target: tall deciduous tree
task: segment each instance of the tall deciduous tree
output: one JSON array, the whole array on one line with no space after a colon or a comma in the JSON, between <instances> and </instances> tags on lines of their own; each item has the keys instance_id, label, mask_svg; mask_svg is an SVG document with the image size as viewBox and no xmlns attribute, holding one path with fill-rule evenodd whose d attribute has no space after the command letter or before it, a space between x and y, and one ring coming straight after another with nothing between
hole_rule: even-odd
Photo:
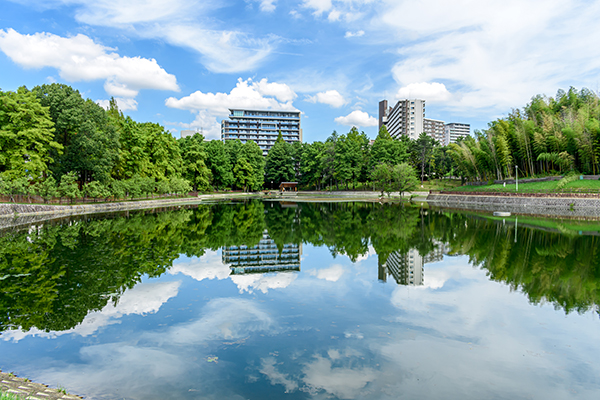
<instances>
[{"instance_id":1,"label":"tall deciduous tree","mask_svg":"<svg viewBox=\"0 0 600 400\"><path fill-rule=\"evenodd\" d=\"M192 184L194 191L205 191L209 189L212 178L212 174L210 170L206 165L207 154L205 151L204 139L203 135L197 133L192 136L183 138L178 141L183 161L183 177L189 181Z\"/></svg>"},{"instance_id":2,"label":"tall deciduous tree","mask_svg":"<svg viewBox=\"0 0 600 400\"><path fill-rule=\"evenodd\" d=\"M252 168L253 176L247 180L247 185L250 190L258 190L263 187L265 172L265 159L260 148L256 142L252 141L248 141L240 147L239 155L238 158L244 158ZM238 165L239 161L235 164Z\"/></svg>"},{"instance_id":3,"label":"tall deciduous tree","mask_svg":"<svg viewBox=\"0 0 600 400\"><path fill-rule=\"evenodd\" d=\"M278 186L281 182L293 180L295 174L294 169L294 159L291 153L291 147L283 138L281 132L280 132L273 146L269 151L266 158L265 173L266 182L273 181Z\"/></svg>"},{"instance_id":4,"label":"tall deciduous tree","mask_svg":"<svg viewBox=\"0 0 600 400\"><path fill-rule=\"evenodd\" d=\"M232 186L234 181L233 172L233 166L229 154L223 142L219 140L213 140L206 143L205 148L207 157L206 162L207 167L210 169L213 181L213 186L216 188L221 189Z\"/></svg>"},{"instance_id":5,"label":"tall deciduous tree","mask_svg":"<svg viewBox=\"0 0 600 400\"><path fill-rule=\"evenodd\" d=\"M47 108L42 106L34 94L29 91L24 87L20 87L16 92L0 92L0 173L8 179L13 179L27 176L33 179L38 179L42 174L46 174L49 170L49 164L53 162L52 154L59 156L63 147L54 140L54 125L51 119Z\"/></svg>"}]
</instances>

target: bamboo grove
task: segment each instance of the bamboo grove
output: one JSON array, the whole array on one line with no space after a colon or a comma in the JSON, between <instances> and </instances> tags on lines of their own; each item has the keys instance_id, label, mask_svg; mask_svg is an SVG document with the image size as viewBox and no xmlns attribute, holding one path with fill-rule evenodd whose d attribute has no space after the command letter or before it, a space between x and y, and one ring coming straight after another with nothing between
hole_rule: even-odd
<instances>
[{"instance_id":1,"label":"bamboo grove","mask_svg":"<svg viewBox=\"0 0 600 400\"><path fill-rule=\"evenodd\" d=\"M471 180L482 181L500 180L514 177L517 170L520 177L528 177L565 174L571 172L596 175L600 173L600 106L598 94L584 88L580 91L572 87L566 92L560 89L554 97L536 96L521 110L516 108L508 116L489 123L489 127L482 132L476 131L474 137L470 137L459 143L449 145L449 153L456 163L461 175Z\"/></svg>"}]
</instances>

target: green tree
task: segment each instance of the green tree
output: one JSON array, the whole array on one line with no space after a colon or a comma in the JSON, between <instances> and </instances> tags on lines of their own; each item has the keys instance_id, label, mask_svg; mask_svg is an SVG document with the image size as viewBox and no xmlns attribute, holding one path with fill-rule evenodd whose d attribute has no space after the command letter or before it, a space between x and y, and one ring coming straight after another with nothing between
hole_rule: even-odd
<instances>
[{"instance_id":1,"label":"green tree","mask_svg":"<svg viewBox=\"0 0 600 400\"><path fill-rule=\"evenodd\" d=\"M44 202L46 202L51 199L58 196L58 190L57 185L55 180L52 176L48 176L47 178L42 181L39 181L34 184L33 190L35 194L43 198Z\"/></svg>"},{"instance_id":2,"label":"green tree","mask_svg":"<svg viewBox=\"0 0 600 400\"><path fill-rule=\"evenodd\" d=\"M417 165L419 166L420 170L421 183L423 183L426 172L426 166L430 160L433 153L433 150L436 145L436 141L430 136L427 133L423 132L419 136L419 138L412 143L412 151L415 156Z\"/></svg>"},{"instance_id":3,"label":"green tree","mask_svg":"<svg viewBox=\"0 0 600 400\"><path fill-rule=\"evenodd\" d=\"M238 161L236 167L239 163L239 158L244 158L249 164L252 167L251 170L253 174L246 182L248 189L255 191L263 187L265 172L265 159L259 146L253 141L248 141L242 145L239 152Z\"/></svg>"},{"instance_id":4,"label":"green tree","mask_svg":"<svg viewBox=\"0 0 600 400\"><path fill-rule=\"evenodd\" d=\"M280 132L273 146L269 151L266 158L265 173L266 182L273 181L277 187L282 182L292 181L294 178L294 160L291 153L291 147L283 138L281 132Z\"/></svg>"},{"instance_id":5,"label":"green tree","mask_svg":"<svg viewBox=\"0 0 600 400\"><path fill-rule=\"evenodd\" d=\"M105 111L97 104L91 100L84 100L79 92L67 85L54 83L55 84L36 86L33 90L42 105L49 108L51 118L55 125L55 141L61 144L64 149L62 155L58 154L53 155L54 161L51 168L56 178L70 171L77 171L80 178L84 183L92 179L107 180L118 161L120 142L118 132L111 123Z\"/></svg>"},{"instance_id":6,"label":"green tree","mask_svg":"<svg viewBox=\"0 0 600 400\"><path fill-rule=\"evenodd\" d=\"M371 174L371 179L377 189L381 191L381 196L384 196L384 191L388 193L388 197L393 190L391 183L392 177L392 168L390 165L383 163L376 165Z\"/></svg>"},{"instance_id":7,"label":"green tree","mask_svg":"<svg viewBox=\"0 0 600 400\"><path fill-rule=\"evenodd\" d=\"M183 162L183 177L191 183L194 191L205 191L209 189L212 178L212 174L210 169L206 165L207 154L205 150L204 138L201 134L197 133L192 136L180 139L178 142L182 156Z\"/></svg>"},{"instance_id":8,"label":"green tree","mask_svg":"<svg viewBox=\"0 0 600 400\"><path fill-rule=\"evenodd\" d=\"M72 204L75 198L81 197L81 193L78 187L77 178L76 172L72 171L62 176L58 187L58 191L60 198L65 197L69 199Z\"/></svg>"},{"instance_id":9,"label":"green tree","mask_svg":"<svg viewBox=\"0 0 600 400\"><path fill-rule=\"evenodd\" d=\"M407 163L403 163L397 165L392 168L391 175L391 182L393 189L399 191L401 197L405 191L412 191L418 187L418 181L414 169Z\"/></svg>"},{"instance_id":10,"label":"green tree","mask_svg":"<svg viewBox=\"0 0 600 400\"><path fill-rule=\"evenodd\" d=\"M88 183L84 187L84 192L86 196L94 199L95 202L97 198L105 198L109 197L110 193L107 187L102 182L98 181L93 181Z\"/></svg>"},{"instance_id":11,"label":"green tree","mask_svg":"<svg viewBox=\"0 0 600 400\"><path fill-rule=\"evenodd\" d=\"M47 108L43 107L37 99L35 95L24 87L20 87L16 92L0 92L0 173L8 180L27 176L36 179L49 172L49 164L53 162L53 154L60 155L63 147L54 140L54 125L51 119Z\"/></svg>"},{"instance_id":12,"label":"green tree","mask_svg":"<svg viewBox=\"0 0 600 400\"><path fill-rule=\"evenodd\" d=\"M235 179L235 185L242 188L246 191L256 186L255 176L256 176L255 170L245 157L239 157L233 171Z\"/></svg>"},{"instance_id":13,"label":"green tree","mask_svg":"<svg viewBox=\"0 0 600 400\"><path fill-rule=\"evenodd\" d=\"M234 164L232 164L229 151L226 150L226 146L221 140L212 140L207 142L205 146L206 156L206 165L210 170L213 181L213 186L219 189L223 189L232 186L234 182L233 171ZM234 141L226 141L230 143Z\"/></svg>"}]
</instances>

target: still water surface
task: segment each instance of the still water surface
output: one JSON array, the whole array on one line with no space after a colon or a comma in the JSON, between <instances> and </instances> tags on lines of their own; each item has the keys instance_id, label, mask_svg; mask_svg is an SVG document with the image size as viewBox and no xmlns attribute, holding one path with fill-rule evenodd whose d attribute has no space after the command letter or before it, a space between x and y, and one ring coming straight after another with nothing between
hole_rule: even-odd
<instances>
[{"instance_id":1,"label":"still water surface","mask_svg":"<svg viewBox=\"0 0 600 400\"><path fill-rule=\"evenodd\" d=\"M481 216L422 209L418 207L356 203L332 204L292 204L251 201L240 203L205 205L177 210L77 218L0 233L0 369L94 399L403 399L430 398L459 399L600 399L600 239L597 226L521 219L494 220Z\"/></svg>"}]
</instances>

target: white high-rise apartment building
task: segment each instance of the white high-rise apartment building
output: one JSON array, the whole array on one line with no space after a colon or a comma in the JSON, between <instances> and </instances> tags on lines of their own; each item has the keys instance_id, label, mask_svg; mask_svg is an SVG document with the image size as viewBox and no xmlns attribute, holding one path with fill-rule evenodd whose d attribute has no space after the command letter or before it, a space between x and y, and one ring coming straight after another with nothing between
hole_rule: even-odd
<instances>
[{"instance_id":1,"label":"white high-rise apartment building","mask_svg":"<svg viewBox=\"0 0 600 400\"><path fill-rule=\"evenodd\" d=\"M445 128L444 145L448 145L450 143L456 143L459 139L463 139L470 135L470 124L458 123L450 123L446 124Z\"/></svg>"},{"instance_id":2,"label":"white high-rise apartment building","mask_svg":"<svg viewBox=\"0 0 600 400\"><path fill-rule=\"evenodd\" d=\"M222 141L239 139L243 144L250 140L255 141L263 151L263 155L266 156L269 150L274 144L280 131L285 142L292 143L297 141L302 142L302 130L300 126L300 111L275 111L230 109L229 119L221 121L221 137Z\"/></svg>"},{"instance_id":3,"label":"white high-rise apartment building","mask_svg":"<svg viewBox=\"0 0 600 400\"><path fill-rule=\"evenodd\" d=\"M444 146L445 138L445 122L440 120L428 119L426 117L423 121L424 128L423 131L427 133L440 144Z\"/></svg>"},{"instance_id":4,"label":"white high-rise apartment building","mask_svg":"<svg viewBox=\"0 0 600 400\"><path fill-rule=\"evenodd\" d=\"M402 135L406 135L413 139L417 139L420 134L424 132L425 100L413 99L399 100L393 108L389 107L386 99L379 103L379 127L385 125L388 131L393 138L398 138Z\"/></svg>"}]
</instances>

